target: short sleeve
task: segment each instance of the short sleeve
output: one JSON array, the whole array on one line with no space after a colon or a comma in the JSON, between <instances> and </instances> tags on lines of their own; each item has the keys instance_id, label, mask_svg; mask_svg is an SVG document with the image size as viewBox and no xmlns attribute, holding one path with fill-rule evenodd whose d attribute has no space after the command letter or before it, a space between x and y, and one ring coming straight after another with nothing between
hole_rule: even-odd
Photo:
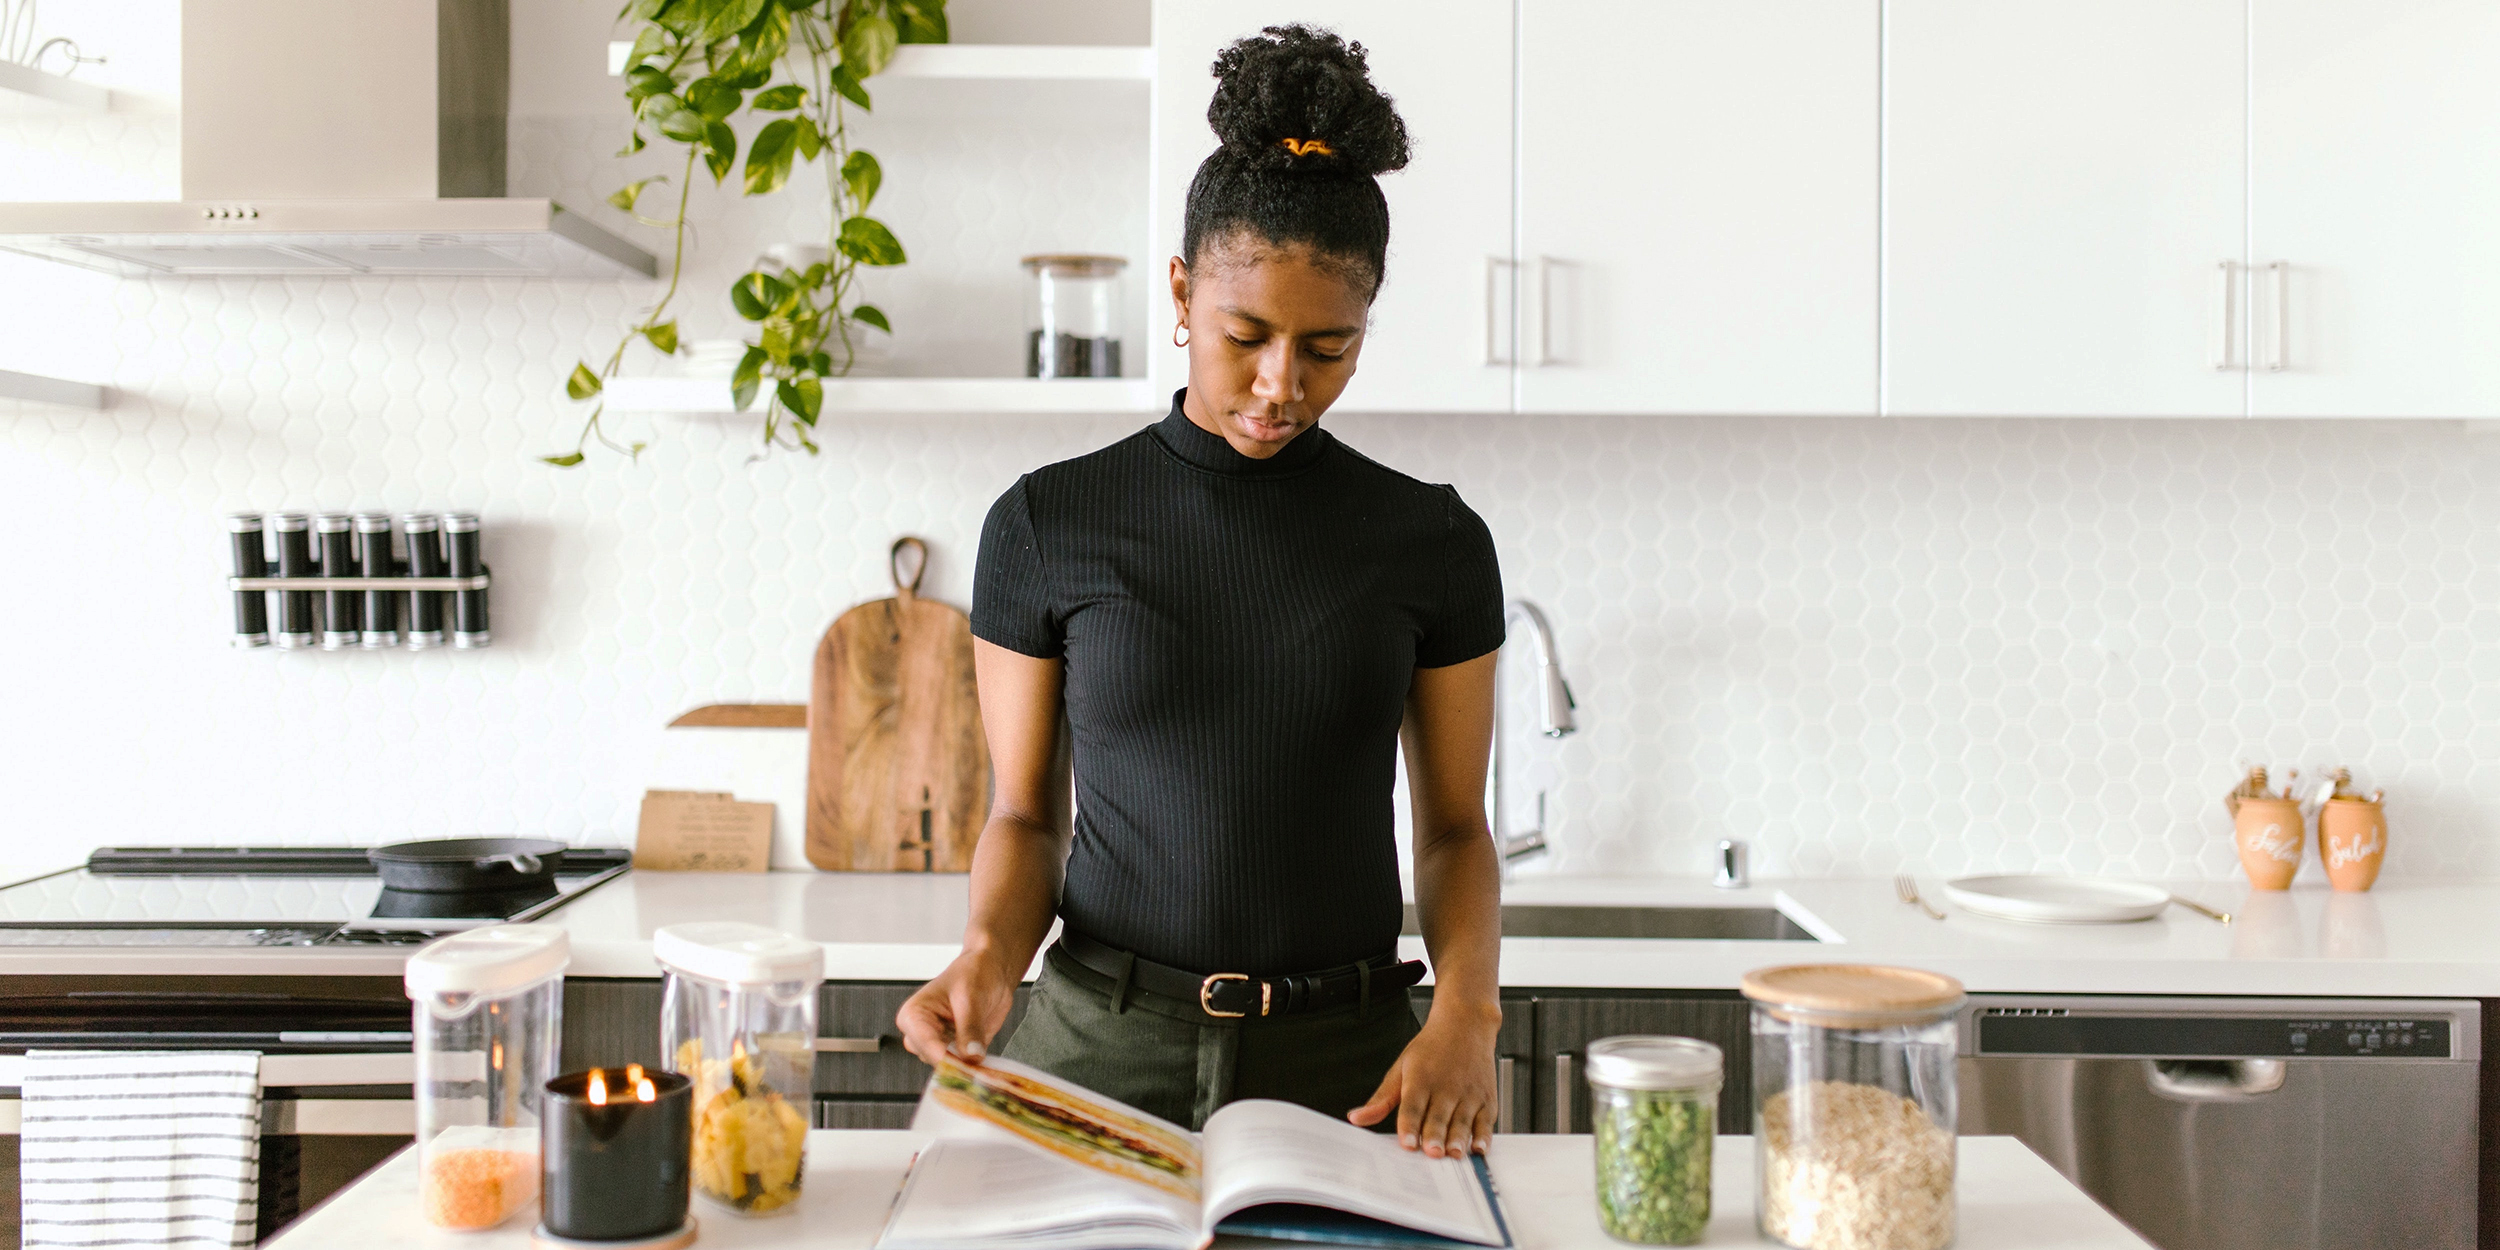
<instances>
[{"instance_id":1,"label":"short sleeve","mask_svg":"<svg viewBox=\"0 0 2500 1250\"><path fill-rule=\"evenodd\" d=\"M1054 609L1051 587L1034 529L1028 495L1029 476L1020 480L996 501L984 522L975 569L971 629L976 637L1028 656L1046 659L1062 657L1065 647L1063 623Z\"/></svg>"},{"instance_id":2,"label":"short sleeve","mask_svg":"<svg viewBox=\"0 0 2500 1250\"><path fill-rule=\"evenodd\" d=\"M1448 522L1444 537L1442 602L1438 614L1428 622L1415 652L1417 667L1436 668L1461 663L1498 650L1506 633L1498 560L1488 528L1479 516L1458 497L1454 489L1442 487L1447 494Z\"/></svg>"}]
</instances>

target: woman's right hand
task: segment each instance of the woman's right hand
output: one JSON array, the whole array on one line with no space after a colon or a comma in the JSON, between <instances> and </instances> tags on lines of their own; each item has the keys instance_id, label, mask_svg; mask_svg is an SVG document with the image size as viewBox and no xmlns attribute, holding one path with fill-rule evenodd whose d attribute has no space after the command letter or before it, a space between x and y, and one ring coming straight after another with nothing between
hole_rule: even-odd
<instances>
[{"instance_id":1,"label":"woman's right hand","mask_svg":"<svg viewBox=\"0 0 2500 1250\"><path fill-rule=\"evenodd\" d=\"M907 1050L932 1067L949 1054L960 1060L978 1063L1011 1010L1019 971L999 968L994 960L966 950L935 978L911 995L895 1017Z\"/></svg>"}]
</instances>

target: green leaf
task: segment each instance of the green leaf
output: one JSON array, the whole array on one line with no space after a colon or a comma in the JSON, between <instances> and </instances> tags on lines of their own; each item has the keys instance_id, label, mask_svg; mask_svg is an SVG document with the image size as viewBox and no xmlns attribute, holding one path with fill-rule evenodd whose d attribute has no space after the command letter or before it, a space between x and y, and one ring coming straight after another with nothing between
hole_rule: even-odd
<instances>
[{"instance_id":1,"label":"green leaf","mask_svg":"<svg viewBox=\"0 0 2500 1250\"><path fill-rule=\"evenodd\" d=\"M805 89L796 83L786 83L757 93L750 106L757 111L788 111L800 108L805 100Z\"/></svg>"},{"instance_id":2,"label":"green leaf","mask_svg":"<svg viewBox=\"0 0 2500 1250\"><path fill-rule=\"evenodd\" d=\"M810 355L806 368L820 377L831 376L834 371L830 353L819 351Z\"/></svg>"},{"instance_id":3,"label":"green leaf","mask_svg":"<svg viewBox=\"0 0 2500 1250\"><path fill-rule=\"evenodd\" d=\"M813 163L825 146L824 139L814 119L803 114L792 119L796 124L794 133L796 150L802 159Z\"/></svg>"},{"instance_id":4,"label":"green leaf","mask_svg":"<svg viewBox=\"0 0 2500 1250\"><path fill-rule=\"evenodd\" d=\"M950 41L950 33L943 0L931 4L920 0L898 0L895 6L901 17L901 41L905 43L945 43Z\"/></svg>"},{"instance_id":5,"label":"green leaf","mask_svg":"<svg viewBox=\"0 0 2500 1250\"><path fill-rule=\"evenodd\" d=\"M870 96L861 84L859 78L853 75L846 66L838 64L827 70L826 80L840 96L865 110L871 109Z\"/></svg>"},{"instance_id":6,"label":"green leaf","mask_svg":"<svg viewBox=\"0 0 2500 1250\"><path fill-rule=\"evenodd\" d=\"M845 160L841 170L841 176L853 199L857 210L864 212L881 187L882 173L880 163L869 152L856 150Z\"/></svg>"},{"instance_id":7,"label":"green leaf","mask_svg":"<svg viewBox=\"0 0 2500 1250\"><path fill-rule=\"evenodd\" d=\"M728 40L750 24L763 9L765 0L719 0L703 30L703 40L709 44Z\"/></svg>"},{"instance_id":8,"label":"green leaf","mask_svg":"<svg viewBox=\"0 0 2500 1250\"><path fill-rule=\"evenodd\" d=\"M891 334L892 328L885 314L873 305L860 304L854 307L849 314L852 319L871 326Z\"/></svg>"},{"instance_id":9,"label":"green leaf","mask_svg":"<svg viewBox=\"0 0 2500 1250\"><path fill-rule=\"evenodd\" d=\"M844 255L863 264L874 266L891 266L907 263L903 247L883 223L864 216L854 216L842 222L836 240L836 247Z\"/></svg>"},{"instance_id":10,"label":"green leaf","mask_svg":"<svg viewBox=\"0 0 2500 1250\"><path fill-rule=\"evenodd\" d=\"M584 363L577 363L576 367L567 380L566 390L569 397L577 401L586 400L600 393L602 389L601 379Z\"/></svg>"},{"instance_id":11,"label":"green leaf","mask_svg":"<svg viewBox=\"0 0 2500 1250\"><path fill-rule=\"evenodd\" d=\"M733 374L733 400L738 411L745 411L752 403L760 387L761 371L768 358L760 347L750 346Z\"/></svg>"},{"instance_id":12,"label":"green leaf","mask_svg":"<svg viewBox=\"0 0 2500 1250\"><path fill-rule=\"evenodd\" d=\"M688 86L685 95L688 104L710 121L722 121L736 111L744 100L743 92L715 77L706 77L697 80Z\"/></svg>"},{"instance_id":13,"label":"green leaf","mask_svg":"<svg viewBox=\"0 0 2500 1250\"><path fill-rule=\"evenodd\" d=\"M734 281L731 290L732 307L744 318L753 321L760 321L772 314L773 310L789 293L788 285L771 275L751 270Z\"/></svg>"},{"instance_id":14,"label":"green leaf","mask_svg":"<svg viewBox=\"0 0 2500 1250\"><path fill-rule=\"evenodd\" d=\"M665 137L681 142L690 144L702 141L708 126L712 124L692 109L680 106L658 118L657 128Z\"/></svg>"},{"instance_id":15,"label":"green leaf","mask_svg":"<svg viewBox=\"0 0 2500 1250\"><path fill-rule=\"evenodd\" d=\"M669 4L670 0L630 0L620 14L619 21L641 23L650 21L655 17Z\"/></svg>"},{"instance_id":16,"label":"green leaf","mask_svg":"<svg viewBox=\"0 0 2500 1250\"><path fill-rule=\"evenodd\" d=\"M775 318L766 320L759 337L761 349L777 362L786 361L790 354L793 335L791 326L787 321Z\"/></svg>"},{"instance_id":17,"label":"green leaf","mask_svg":"<svg viewBox=\"0 0 2500 1250\"><path fill-rule=\"evenodd\" d=\"M629 52L626 62L628 72L640 66L649 58L661 52L667 43L667 33L656 27L645 25L638 34Z\"/></svg>"},{"instance_id":18,"label":"green leaf","mask_svg":"<svg viewBox=\"0 0 2500 1250\"><path fill-rule=\"evenodd\" d=\"M620 158L630 156L643 150L646 144L638 128L630 131L628 145L618 151L615 155Z\"/></svg>"},{"instance_id":19,"label":"green leaf","mask_svg":"<svg viewBox=\"0 0 2500 1250\"><path fill-rule=\"evenodd\" d=\"M677 352L679 342L677 324L673 321L651 325L644 328L643 333L653 346L663 353L672 355Z\"/></svg>"},{"instance_id":20,"label":"green leaf","mask_svg":"<svg viewBox=\"0 0 2500 1250\"><path fill-rule=\"evenodd\" d=\"M667 182L666 176L656 176L638 180L618 190L607 198L608 203L621 211L630 213L634 211L640 195L647 186L655 182Z\"/></svg>"},{"instance_id":21,"label":"green leaf","mask_svg":"<svg viewBox=\"0 0 2500 1250\"><path fill-rule=\"evenodd\" d=\"M864 80L883 70L890 61L899 41L899 34L893 22L882 13L871 12L854 20L842 38L841 52L843 65L856 77Z\"/></svg>"},{"instance_id":22,"label":"green leaf","mask_svg":"<svg viewBox=\"0 0 2500 1250\"><path fill-rule=\"evenodd\" d=\"M814 425L821 408L822 398L822 382L814 378L801 378L777 383L776 396L784 407L789 410L804 424Z\"/></svg>"},{"instance_id":23,"label":"green leaf","mask_svg":"<svg viewBox=\"0 0 2500 1250\"><path fill-rule=\"evenodd\" d=\"M571 467L582 463L585 458L584 453L579 451L562 455L551 455L539 457L540 462L557 467Z\"/></svg>"},{"instance_id":24,"label":"green leaf","mask_svg":"<svg viewBox=\"0 0 2500 1250\"><path fill-rule=\"evenodd\" d=\"M737 140L734 132L725 122L716 121L706 124L704 135L706 148L705 161L716 182L720 182L735 165Z\"/></svg>"},{"instance_id":25,"label":"green leaf","mask_svg":"<svg viewBox=\"0 0 2500 1250\"><path fill-rule=\"evenodd\" d=\"M749 147L745 173L745 195L759 195L778 190L784 183L791 168L796 127L792 118L781 118L768 123L757 132Z\"/></svg>"},{"instance_id":26,"label":"green leaf","mask_svg":"<svg viewBox=\"0 0 2500 1250\"><path fill-rule=\"evenodd\" d=\"M673 92L676 86L675 79L669 74L653 67L643 66L629 70L626 76L626 95L629 102L639 107L646 100L657 95Z\"/></svg>"}]
</instances>

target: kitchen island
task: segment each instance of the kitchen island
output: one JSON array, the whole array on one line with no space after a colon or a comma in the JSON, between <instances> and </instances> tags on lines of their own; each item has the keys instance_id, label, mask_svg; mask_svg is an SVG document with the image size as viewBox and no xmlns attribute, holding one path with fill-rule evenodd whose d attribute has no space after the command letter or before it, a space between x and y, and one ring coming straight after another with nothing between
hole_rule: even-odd
<instances>
[{"instance_id":1,"label":"kitchen island","mask_svg":"<svg viewBox=\"0 0 2500 1250\"><path fill-rule=\"evenodd\" d=\"M907 1132L854 1130L810 1133L804 1197L789 1216L746 1220L697 1202L701 1246L759 1250L865 1250L872 1245L912 1157L927 1137ZM1978 1137L1959 1142L1959 1250L2146 1250L2142 1240L2011 1137ZM407 1149L266 1244L269 1250L527 1250L536 1206L484 1234L432 1229L419 1216L415 1152ZM1620 1246L1599 1228L1593 1194L1593 1139L1586 1136L1499 1136L1493 1139L1490 1160L1517 1250L1610 1250ZM1703 1245L1768 1246L1754 1228L1754 1162L1751 1137L1722 1137L1716 1142L1712 1219Z\"/></svg>"}]
</instances>

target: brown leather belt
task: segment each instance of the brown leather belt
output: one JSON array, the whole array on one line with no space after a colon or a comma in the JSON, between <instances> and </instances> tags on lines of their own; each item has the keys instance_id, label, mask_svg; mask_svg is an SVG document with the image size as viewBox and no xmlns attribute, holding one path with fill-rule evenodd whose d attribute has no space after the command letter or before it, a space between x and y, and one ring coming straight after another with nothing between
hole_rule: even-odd
<instances>
[{"instance_id":1,"label":"brown leather belt","mask_svg":"<svg viewBox=\"0 0 2500 1250\"><path fill-rule=\"evenodd\" d=\"M1082 966L1115 982L1115 998L1132 989L1198 1006L1207 1016L1218 1019L1268 1018L1360 1004L1395 995L1420 982L1427 968L1423 961L1399 961L1394 953L1314 973L1275 977L1255 977L1235 972L1202 974L1154 962L1065 929L1057 940L1058 949Z\"/></svg>"}]
</instances>

